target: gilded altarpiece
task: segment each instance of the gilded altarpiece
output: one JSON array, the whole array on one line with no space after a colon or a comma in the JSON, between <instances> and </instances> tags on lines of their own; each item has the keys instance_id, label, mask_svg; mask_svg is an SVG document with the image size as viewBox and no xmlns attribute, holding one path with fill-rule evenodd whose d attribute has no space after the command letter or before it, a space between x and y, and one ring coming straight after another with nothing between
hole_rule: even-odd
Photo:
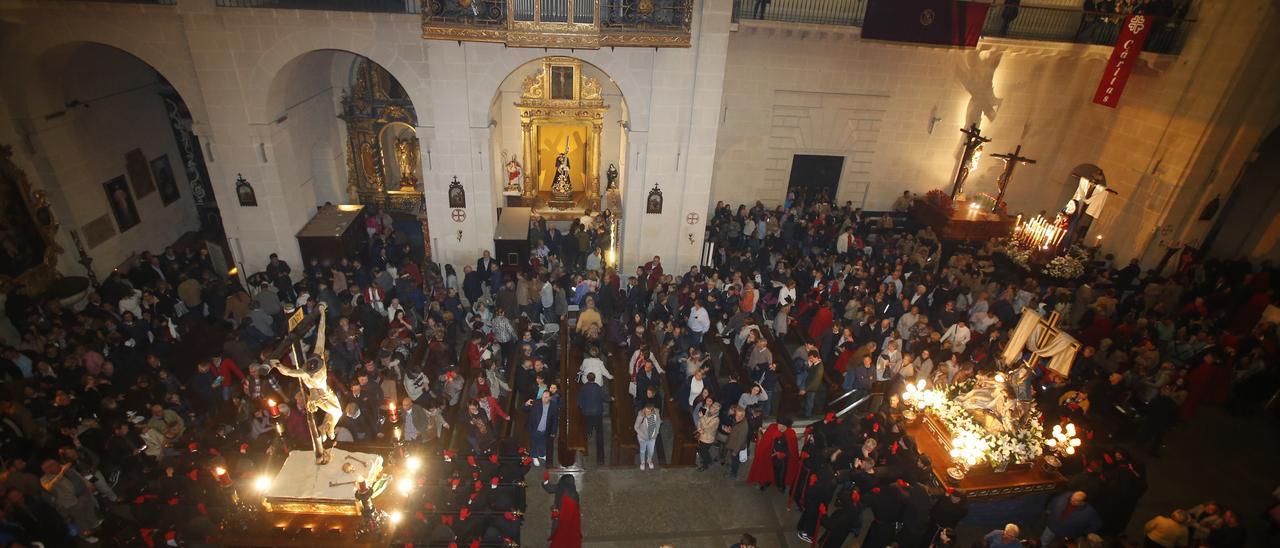
<instances>
[{"instance_id":1,"label":"gilded altarpiece","mask_svg":"<svg viewBox=\"0 0 1280 548\"><path fill-rule=\"evenodd\" d=\"M521 122L521 154L526 159L524 197L538 208L595 210L600 207L600 171L601 137L605 116L610 106L603 102L601 83L596 79L582 73L582 61L569 57L547 57L535 72L525 77L522 83L520 100L515 103Z\"/></svg>"},{"instance_id":2,"label":"gilded altarpiece","mask_svg":"<svg viewBox=\"0 0 1280 548\"><path fill-rule=\"evenodd\" d=\"M376 206L390 213L412 215L421 221L426 254L430 255L421 169L421 147L416 135L417 117L412 102L403 88L387 70L369 60L361 58L353 63L350 89L343 97L341 118L346 124L347 141L346 145L348 178L347 189L348 199L353 203Z\"/></svg>"}]
</instances>

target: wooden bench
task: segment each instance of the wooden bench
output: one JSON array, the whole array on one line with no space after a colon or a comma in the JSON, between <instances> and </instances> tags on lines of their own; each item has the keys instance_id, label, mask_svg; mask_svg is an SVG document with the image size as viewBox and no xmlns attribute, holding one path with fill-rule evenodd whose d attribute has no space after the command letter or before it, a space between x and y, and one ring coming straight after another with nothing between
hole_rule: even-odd
<instances>
[{"instance_id":1,"label":"wooden bench","mask_svg":"<svg viewBox=\"0 0 1280 548\"><path fill-rule=\"evenodd\" d=\"M639 450L639 443L634 430L636 415L633 398L628 391L630 380L628 365L629 358L624 349L612 344L606 345L607 358L606 365L614 377L610 384L610 392L613 399L610 410L611 435L610 440L610 463L616 465L630 465L635 463Z\"/></svg>"},{"instance_id":2,"label":"wooden bench","mask_svg":"<svg viewBox=\"0 0 1280 548\"><path fill-rule=\"evenodd\" d=\"M562 396L560 413L562 425L560 431L561 435L558 442L560 451L559 460L563 466L570 466L575 462L577 453L587 454L587 436L585 419L577 405L576 401L581 385L578 381L580 366L584 355L581 346L573 343L566 322L561 321L561 374L560 384Z\"/></svg>"},{"instance_id":3,"label":"wooden bench","mask_svg":"<svg viewBox=\"0 0 1280 548\"><path fill-rule=\"evenodd\" d=\"M531 440L527 425L527 414L523 408L524 401L520 399L517 388L517 374L523 362L523 353L518 342L511 347L510 355L505 357L508 369L506 381L511 390L506 399L506 407L508 414L511 418L507 425L504 435L514 439L519 447L529 448ZM522 333L528 326L528 321L521 318L517 325L517 333Z\"/></svg>"}]
</instances>

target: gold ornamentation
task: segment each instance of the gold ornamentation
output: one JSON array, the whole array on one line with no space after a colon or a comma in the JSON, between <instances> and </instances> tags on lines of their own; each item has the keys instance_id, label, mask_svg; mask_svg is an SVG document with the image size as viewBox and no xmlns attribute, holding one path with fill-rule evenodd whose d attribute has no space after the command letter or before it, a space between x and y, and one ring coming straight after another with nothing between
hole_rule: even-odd
<instances>
[{"instance_id":1,"label":"gold ornamentation","mask_svg":"<svg viewBox=\"0 0 1280 548\"><path fill-rule=\"evenodd\" d=\"M26 249L40 255L25 258L30 262L28 267L14 275L0 274L0 292L7 292L16 284L26 285L28 295L34 296L44 292L48 285L61 276L56 269L57 259L63 249L55 240L60 224L54 215L45 192L31 187L26 175L12 160L12 148L4 144L0 149L0 176L3 180L0 190L4 195L0 199L8 203L0 214L5 216L0 225L0 244L4 249L7 261L22 256L22 251ZM43 245L43 253L27 239L30 231L36 232ZM16 198L13 194L21 195L21 200L10 200ZM21 266L6 264L6 267Z\"/></svg>"},{"instance_id":2,"label":"gold ornamentation","mask_svg":"<svg viewBox=\"0 0 1280 548\"><path fill-rule=\"evenodd\" d=\"M358 175L355 168L355 156L350 138L346 144L346 166L348 171L347 192L347 196L351 203L359 203L359 192Z\"/></svg>"},{"instance_id":3,"label":"gold ornamentation","mask_svg":"<svg viewBox=\"0 0 1280 548\"><path fill-rule=\"evenodd\" d=\"M525 77L522 84L522 98L529 99L542 99L545 94L545 89L543 83L543 72L540 68L537 73Z\"/></svg>"},{"instance_id":4,"label":"gold ornamentation","mask_svg":"<svg viewBox=\"0 0 1280 548\"><path fill-rule=\"evenodd\" d=\"M601 85L596 79L589 77L583 77L582 94L582 98L585 100L596 100L601 99Z\"/></svg>"},{"instance_id":5,"label":"gold ornamentation","mask_svg":"<svg viewBox=\"0 0 1280 548\"><path fill-rule=\"evenodd\" d=\"M409 118L404 108L394 105L390 105L382 108L382 115L379 121L403 121Z\"/></svg>"},{"instance_id":6,"label":"gold ornamentation","mask_svg":"<svg viewBox=\"0 0 1280 548\"><path fill-rule=\"evenodd\" d=\"M640 14L644 15L648 15L653 12L654 6L652 0L640 0L639 4L637 9Z\"/></svg>"}]
</instances>

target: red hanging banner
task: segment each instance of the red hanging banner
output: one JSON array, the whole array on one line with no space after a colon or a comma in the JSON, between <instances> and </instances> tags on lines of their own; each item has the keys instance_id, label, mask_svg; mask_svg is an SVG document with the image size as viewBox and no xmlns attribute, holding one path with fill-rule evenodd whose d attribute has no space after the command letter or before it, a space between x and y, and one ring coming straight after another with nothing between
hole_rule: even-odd
<instances>
[{"instance_id":1,"label":"red hanging banner","mask_svg":"<svg viewBox=\"0 0 1280 548\"><path fill-rule=\"evenodd\" d=\"M1152 23L1145 15L1133 15L1128 17L1122 26L1116 43L1094 97L1093 102L1108 107L1115 108L1129 76L1149 34Z\"/></svg>"}]
</instances>

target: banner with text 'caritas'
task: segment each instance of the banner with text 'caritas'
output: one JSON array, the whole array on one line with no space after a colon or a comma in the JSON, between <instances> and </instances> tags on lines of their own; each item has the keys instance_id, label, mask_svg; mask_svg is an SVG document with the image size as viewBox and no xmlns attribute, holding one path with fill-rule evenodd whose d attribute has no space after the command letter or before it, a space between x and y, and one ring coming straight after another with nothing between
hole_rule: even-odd
<instances>
[{"instance_id":1,"label":"banner with text 'caritas'","mask_svg":"<svg viewBox=\"0 0 1280 548\"><path fill-rule=\"evenodd\" d=\"M1094 97L1093 102L1108 107L1115 108L1128 79L1149 34L1153 21L1143 15L1132 15L1127 18L1122 26L1116 43Z\"/></svg>"}]
</instances>

